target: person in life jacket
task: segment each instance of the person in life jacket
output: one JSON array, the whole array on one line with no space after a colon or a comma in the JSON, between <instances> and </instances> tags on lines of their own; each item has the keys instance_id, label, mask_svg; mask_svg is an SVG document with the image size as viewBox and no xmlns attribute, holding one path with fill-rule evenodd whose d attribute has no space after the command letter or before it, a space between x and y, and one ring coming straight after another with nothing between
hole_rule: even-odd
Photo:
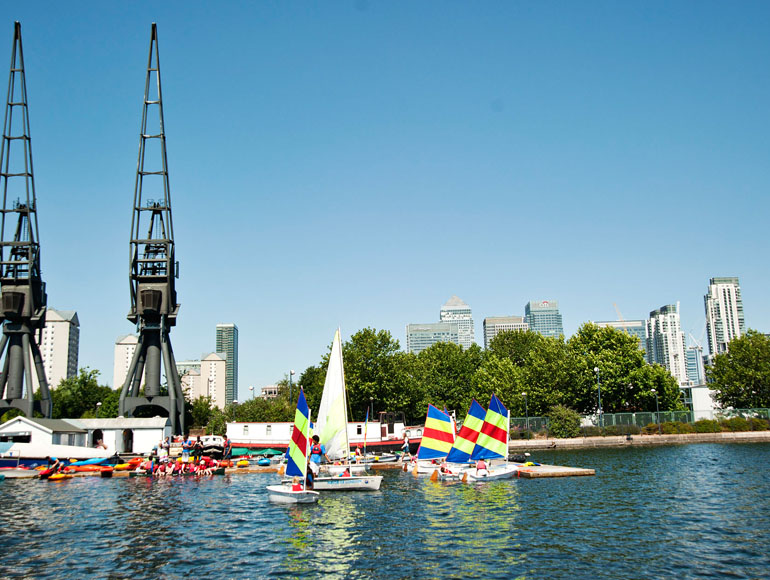
<instances>
[{"instance_id":1,"label":"person in life jacket","mask_svg":"<svg viewBox=\"0 0 770 580\"><path fill-rule=\"evenodd\" d=\"M488 474L488 470L486 462L482 459L479 459L476 464L476 476L487 476Z\"/></svg>"},{"instance_id":2,"label":"person in life jacket","mask_svg":"<svg viewBox=\"0 0 770 580\"><path fill-rule=\"evenodd\" d=\"M312 439L313 443L310 449L310 460L309 465L315 475L320 472L321 457L325 458L328 463L329 460L324 446L320 444L320 440L318 435L313 435Z\"/></svg>"}]
</instances>

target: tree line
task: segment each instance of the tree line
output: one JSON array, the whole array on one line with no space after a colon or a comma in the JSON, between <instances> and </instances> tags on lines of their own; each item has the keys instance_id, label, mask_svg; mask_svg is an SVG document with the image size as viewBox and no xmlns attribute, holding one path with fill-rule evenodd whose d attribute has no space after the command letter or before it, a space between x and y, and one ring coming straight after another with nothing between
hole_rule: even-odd
<instances>
[{"instance_id":1,"label":"tree line","mask_svg":"<svg viewBox=\"0 0 770 580\"><path fill-rule=\"evenodd\" d=\"M404 352L389 331L365 328L355 333L342 346L350 419L363 422L368 409L374 417L381 411L402 411L408 424L422 424L429 403L456 412L458 419L464 416L473 398L485 405L494 392L515 417L547 415L558 404L583 414L595 414L601 408L604 413L656 411L656 393L660 411L685 409L678 383L662 366L647 364L637 338L617 329L586 323L570 339L546 337L532 331L508 331L497 334L486 351L475 345L467 349L451 343L438 343L417 354ZM770 337L752 330L730 343L730 352L716 356L706 372L717 403L726 408L770 408ZM279 382L278 396L273 399L254 398L217 410L208 397L185 401L186 426L206 427L209 432L223 433L227 421L292 421L299 387L303 388L311 409L318 410L332 344L318 363L305 369L291 389L287 376ZM98 384L99 371L84 368L77 377L63 380L52 392L53 418L117 417L119 390ZM2 422L16 414L12 409L2 417Z\"/></svg>"}]
</instances>

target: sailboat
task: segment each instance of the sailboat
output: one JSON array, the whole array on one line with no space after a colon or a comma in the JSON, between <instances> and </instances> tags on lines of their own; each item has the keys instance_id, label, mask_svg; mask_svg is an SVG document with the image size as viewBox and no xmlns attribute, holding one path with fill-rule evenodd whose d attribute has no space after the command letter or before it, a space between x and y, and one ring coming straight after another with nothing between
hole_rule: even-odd
<instances>
[{"instance_id":1,"label":"sailboat","mask_svg":"<svg viewBox=\"0 0 770 580\"><path fill-rule=\"evenodd\" d=\"M445 458L451 449L455 439L455 433L454 424L450 416L429 403L426 417L421 442L417 452L412 474L417 475L430 475L438 468L439 462Z\"/></svg>"},{"instance_id":2,"label":"sailboat","mask_svg":"<svg viewBox=\"0 0 770 580\"><path fill-rule=\"evenodd\" d=\"M512 478L518 471L518 467L507 462L510 417L507 409L497 397L493 394L474 448L470 457L471 461L486 460L490 462L486 470L479 470L475 468L466 469L463 474L462 481L482 481ZM503 463L492 464L491 460L496 460L503 459Z\"/></svg>"},{"instance_id":3,"label":"sailboat","mask_svg":"<svg viewBox=\"0 0 770 580\"><path fill-rule=\"evenodd\" d=\"M445 460L434 472L430 479L445 480L459 479L465 469L469 467L470 456L474 449L477 440L483 426L486 412L482 406L474 399L473 399L461 428Z\"/></svg>"},{"instance_id":4,"label":"sailboat","mask_svg":"<svg viewBox=\"0 0 770 580\"><path fill-rule=\"evenodd\" d=\"M341 463L332 467L334 474L317 476L314 481L314 490L379 490L383 476L356 473L358 466L350 464L350 448L348 434L347 402L340 334L341 330L337 329L334 336L322 397L314 430L319 437L321 445L325 447L326 455L331 461Z\"/></svg>"},{"instance_id":5,"label":"sailboat","mask_svg":"<svg viewBox=\"0 0 770 580\"><path fill-rule=\"evenodd\" d=\"M318 501L319 492L306 489L306 480L310 433L310 411L304 393L304 389L300 389L295 416L294 427L287 454L286 476L301 477L300 489L295 489L291 481L277 485L270 485L266 487L268 494L268 499L273 502L294 504L305 503L314 503Z\"/></svg>"}]
</instances>

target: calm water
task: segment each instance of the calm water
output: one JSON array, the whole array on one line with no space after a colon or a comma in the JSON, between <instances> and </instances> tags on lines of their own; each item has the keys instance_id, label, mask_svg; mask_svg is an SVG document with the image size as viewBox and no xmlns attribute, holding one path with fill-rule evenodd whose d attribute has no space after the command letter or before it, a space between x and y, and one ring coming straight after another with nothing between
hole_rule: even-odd
<instances>
[{"instance_id":1,"label":"calm water","mask_svg":"<svg viewBox=\"0 0 770 580\"><path fill-rule=\"evenodd\" d=\"M264 486L275 481L275 475L242 475L193 480L150 481L142 478L79 478L62 482L7 480L0 484L1 549L0 577L221 578L707 578L770 578L769 444L701 445L652 448L543 453L534 458L542 462L596 468L596 477L523 480L472 485L432 482L398 471L386 471L380 493L323 494L317 506L291 507L268 504Z\"/></svg>"}]
</instances>

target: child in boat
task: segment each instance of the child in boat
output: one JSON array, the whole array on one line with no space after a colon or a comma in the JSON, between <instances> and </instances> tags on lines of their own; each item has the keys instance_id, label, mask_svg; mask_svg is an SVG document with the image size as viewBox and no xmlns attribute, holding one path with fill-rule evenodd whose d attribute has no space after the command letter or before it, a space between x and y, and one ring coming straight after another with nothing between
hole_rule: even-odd
<instances>
[{"instance_id":1,"label":"child in boat","mask_svg":"<svg viewBox=\"0 0 770 580\"><path fill-rule=\"evenodd\" d=\"M293 481L292 487L292 491L302 491L301 478L298 476L294 476Z\"/></svg>"},{"instance_id":2,"label":"child in boat","mask_svg":"<svg viewBox=\"0 0 770 580\"><path fill-rule=\"evenodd\" d=\"M351 477L351 473L349 467L346 467L342 474L341 473L341 477Z\"/></svg>"},{"instance_id":3,"label":"child in boat","mask_svg":"<svg viewBox=\"0 0 770 580\"><path fill-rule=\"evenodd\" d=\"M476 476L484 477L488 475L488 470L486 462L483 459L479 459L476 464Z\"/></svg>"}]
</instances>

